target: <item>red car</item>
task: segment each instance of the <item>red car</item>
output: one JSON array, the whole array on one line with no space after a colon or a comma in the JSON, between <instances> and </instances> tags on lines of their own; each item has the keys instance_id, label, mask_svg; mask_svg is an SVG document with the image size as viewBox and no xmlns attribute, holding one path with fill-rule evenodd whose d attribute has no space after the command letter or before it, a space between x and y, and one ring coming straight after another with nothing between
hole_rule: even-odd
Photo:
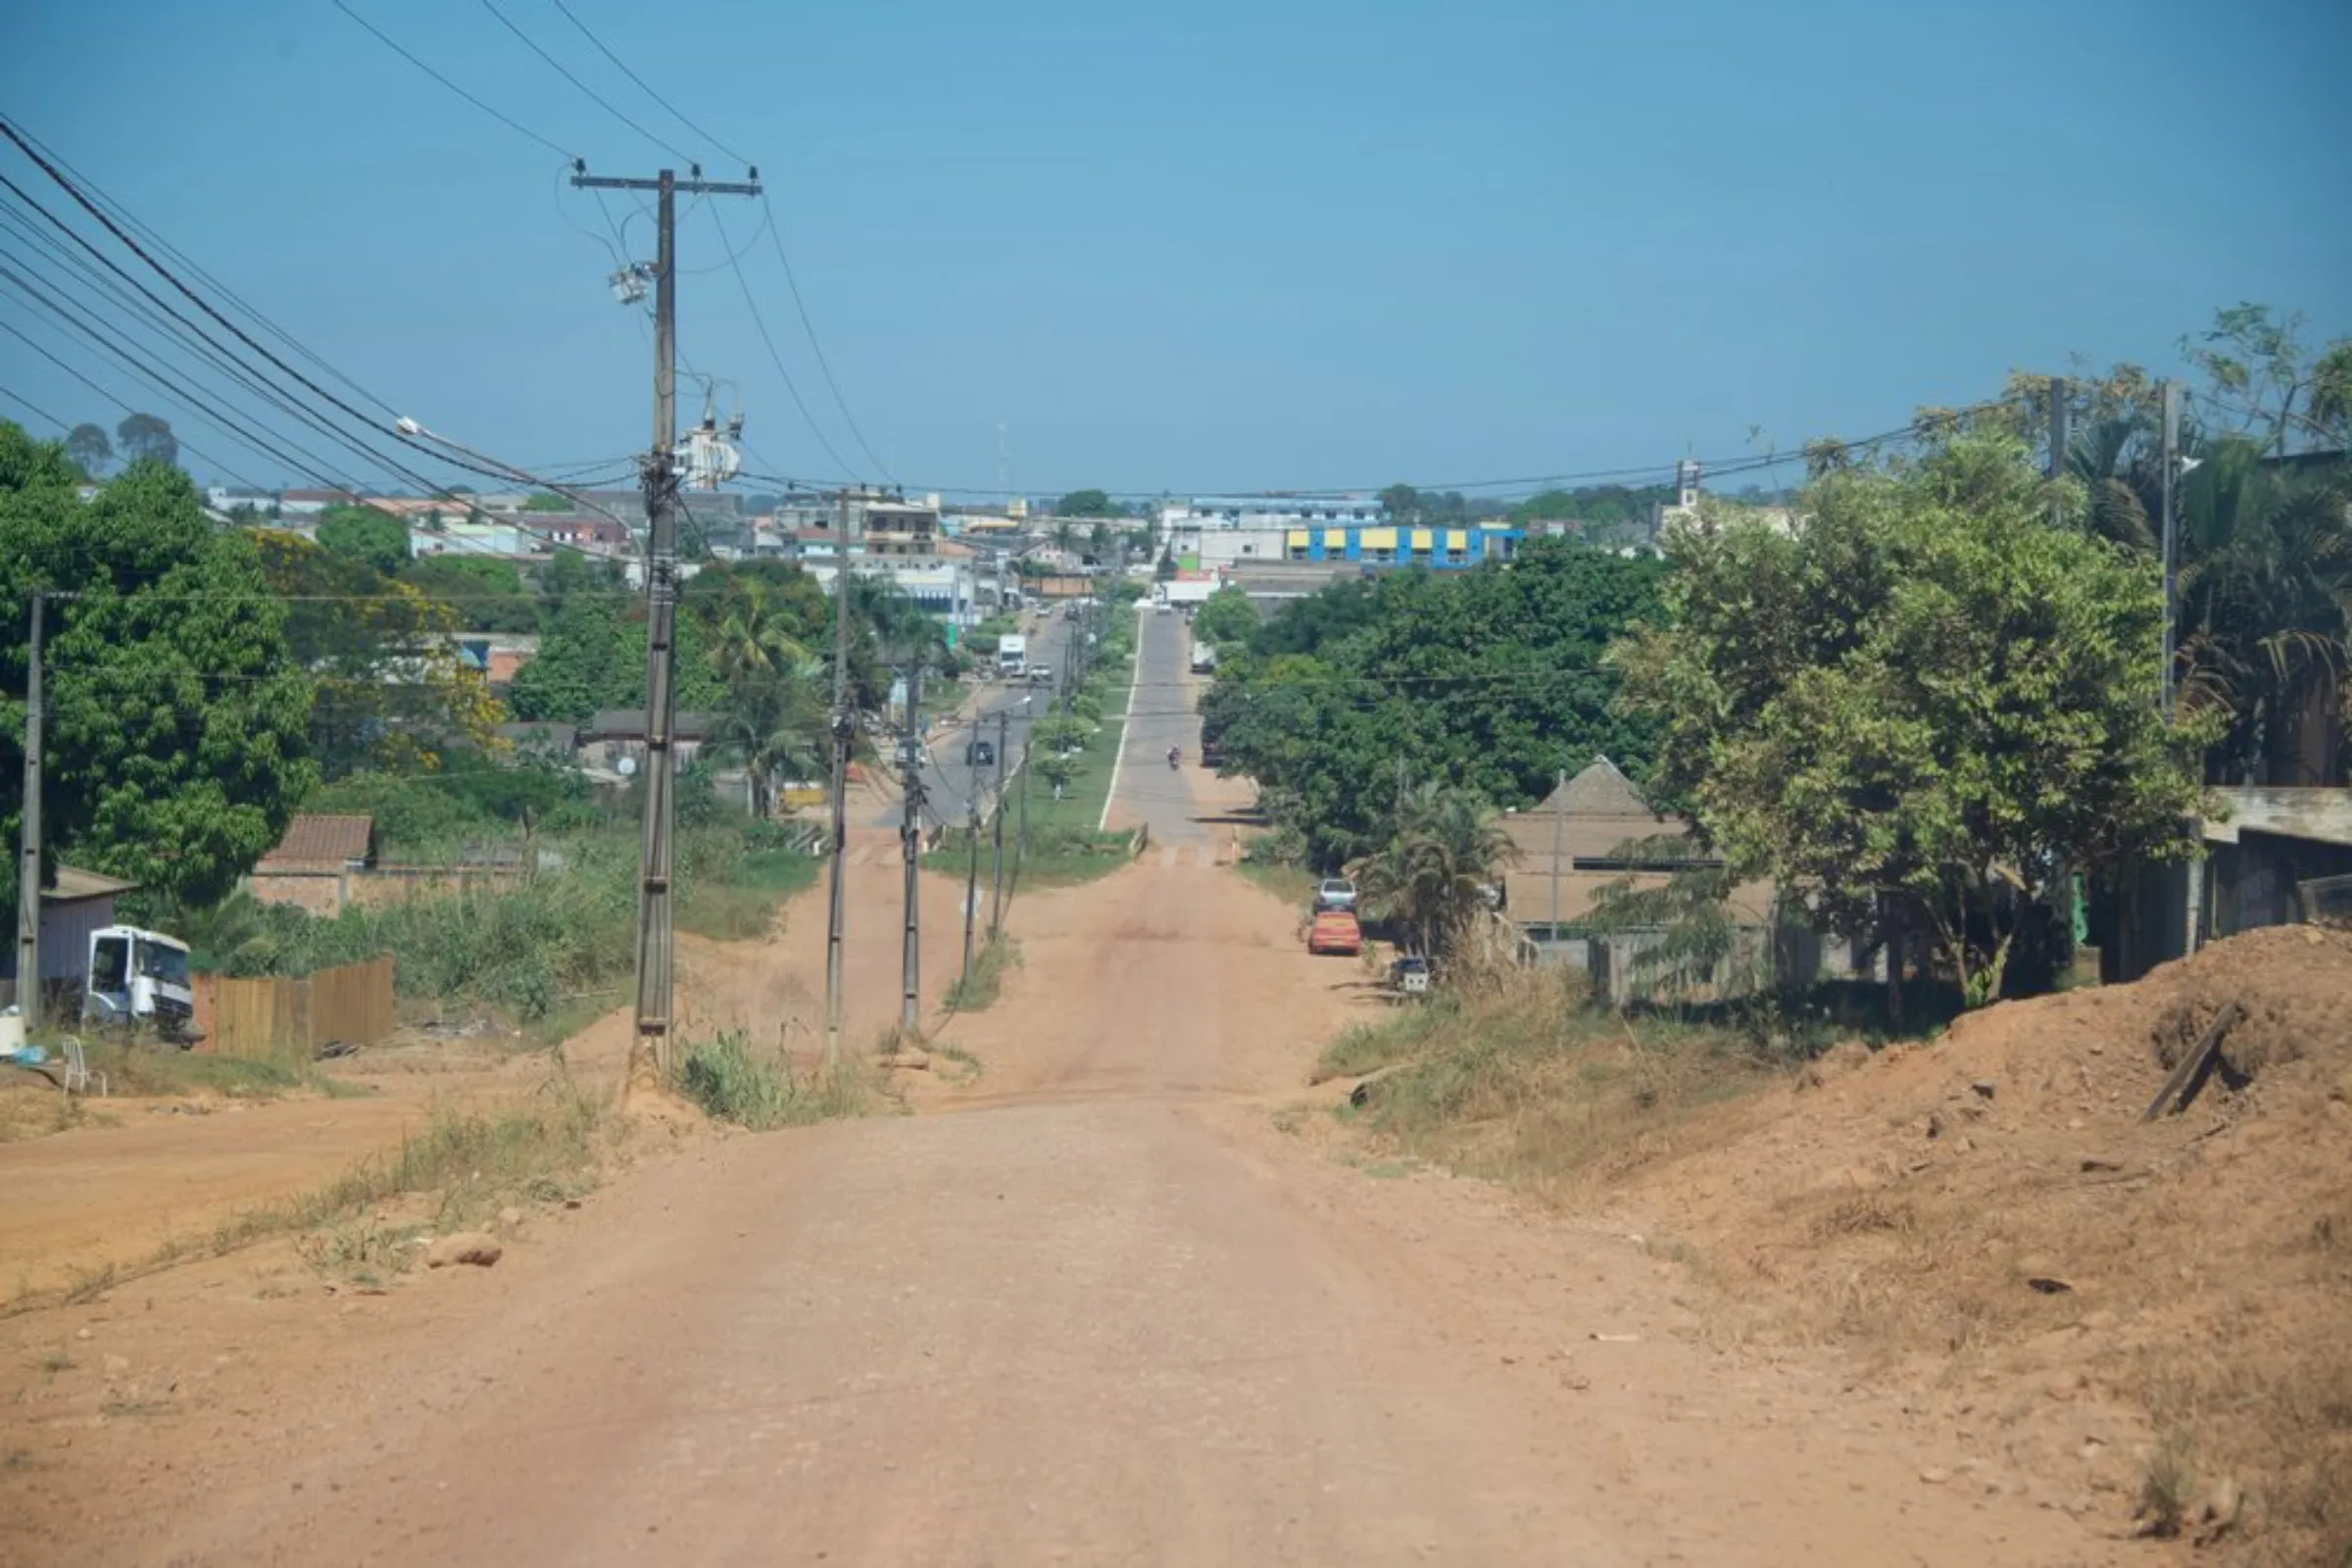
<instances>
[{"instance_id":1,"label":"red car","mask_svg":"<svg viewBox=\"0 0 2352 1568\"><path fill-rule=\"evenodd\" d=\"M1362 935L1359 923L1353 913L1346 910L1328 910L1315 915L1307 940L1308 952L1313 955L1353 956L1361 952Z\"/></svg>"}]
</instances>

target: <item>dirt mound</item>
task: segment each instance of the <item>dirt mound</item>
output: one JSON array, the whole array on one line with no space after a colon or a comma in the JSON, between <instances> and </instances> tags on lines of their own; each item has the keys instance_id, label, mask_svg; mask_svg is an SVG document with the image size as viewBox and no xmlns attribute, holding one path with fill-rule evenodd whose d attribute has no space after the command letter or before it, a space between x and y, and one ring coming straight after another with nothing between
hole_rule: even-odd
<instances>
[{"instance_id":1,"label":"dirt mound","mask_svg":"<svg viewBox=\"0 0 2352 1568\"><path fill-rule=\"evenodd\" d=\"M1923 1406L1990 1448L1989 1460L2078 1491L2071 1502L2188 1532L2213 1494L2231 1502L2227 1533L2276 1561L2306 1561L2352 1546L2352 934L2290 926L2223 941L2135 984L2000 1005L1959 1021L1943 1041L1821 1069L1782 1096L1764 1122L1635 1178L1632 1191L1696 1241L1738 1298L1765 1303L1740 1320L1741 1332L1837 1339L1880 1354L1882 1369L1919 1389ZM2140 1121L2174 1065L2228 1004L2242 1010L2222 1040L2222 1061L2185 1111Z\"/></svg>"}]
</instances>

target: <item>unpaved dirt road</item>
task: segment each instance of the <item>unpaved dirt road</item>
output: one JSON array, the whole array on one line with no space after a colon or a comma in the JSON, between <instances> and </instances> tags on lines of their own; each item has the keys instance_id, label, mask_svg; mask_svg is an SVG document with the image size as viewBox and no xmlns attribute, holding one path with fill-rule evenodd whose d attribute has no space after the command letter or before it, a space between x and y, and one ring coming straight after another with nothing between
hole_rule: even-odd
<instances>
[{"instance_id":1,"label":"unpaved dirt road","mask_svg":"<svg viewBox=\"0 0 2352 1568\"><path fill-rule=\"evenodd\" d=\"M2144 1560L2027 1496L2029 1479L1977 1472L1896 1403L1859 1389L1838 1364L1701 1348L1690 1284L1614 1226L1524 1214L1473 1183L1348 1168L1276 1129L1271 1113L1355 1001L1355 969L1298 952L1294 912L1177 843L1101 884L1021 902L1024 961L997 1007L949 1031L988 1065L974 1084L926 1094L923 1113L694 1145L521 1243L496 1270L428 1276L380 1300L268 1299L223 1264L164 1283L144 1310L127 1298L53 1315L46 1329L78 1357L119 1356L115 1376L202 1389L86 1424L70 1455L47 1444L0 1485L1 1555L23 1562L1097 1564L2056 1564Z\"/></svg>"}]
</instances>

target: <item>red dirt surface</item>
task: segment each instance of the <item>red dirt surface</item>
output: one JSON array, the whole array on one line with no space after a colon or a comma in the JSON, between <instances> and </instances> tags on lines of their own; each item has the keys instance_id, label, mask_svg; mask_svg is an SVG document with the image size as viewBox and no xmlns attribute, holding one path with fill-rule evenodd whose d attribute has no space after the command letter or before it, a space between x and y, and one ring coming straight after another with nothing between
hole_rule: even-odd
<instances>
[{"instance_id":1,"label":"red dirt surface","mask_svg":"<svg viewBox=\"0 0 2352 1568\"><path fill-rule=\"evenodd\" d=\"M1725 1296L1750 1303L1718 1327L1777 1344L1832 1342L1861 1350L1986 1465L2054 1481L2086 1515L2130 1518L2155 1478L2194 1514L2216 1488L2244 1494L2241 1518L2222 1535L2264 1562L2329 1562L2352 1545L2352 934L2276 927L2218 943L2134 984L2001 1005L1962 1019L1940 1043L1861 1059L1851 1047L1786 1090L1681 1130L1673 1153L1632 1174L1621 1193L1698 1248ZM2230 1000L2247 1010L2222 1044L2227 1063L2184 1113L2139 1122L2172 1062Z\"/></svg>"}]
</instances>

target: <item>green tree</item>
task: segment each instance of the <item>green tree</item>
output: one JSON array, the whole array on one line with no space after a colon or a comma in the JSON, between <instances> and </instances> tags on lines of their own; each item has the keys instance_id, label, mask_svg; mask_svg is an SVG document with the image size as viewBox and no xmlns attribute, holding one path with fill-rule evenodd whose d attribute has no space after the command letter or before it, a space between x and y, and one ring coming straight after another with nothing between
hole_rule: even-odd
<instances>
[{"instance_id":1,"label":"green tree","mask_svg":"<svg viewBox=\"0 0 2352 1568\"><path fill-rule=\"evenodd\" d=\"M2185 705L2219 716L2224 732L2208 762L2215 781L2256 780L2288 787L2322 787L2341 778L2344 693L2352 666L2352 465L2287 468L2266 462L2254 441L2235 437L2200 444L2201 462L2181 485L2180 674Z\"/></svg>"},{"instance_id":2,"label":"green tree","mask_svg":"<svg viewBox=\"0 0 2352 1568\"><path fill-rule=\"evenodd\" d=\"M1218 650L1237 649L1247 646L1259 624L1258 609L1246 591L1236 584L1217 589L1194 613L1193 638Z\"/></svg>"},{"instance_id":3,"label":"green tree","mask_svg":"<svg viewBox=\"0 0 2352 1568\"><path fill-rule=\"evenodd\" d=\"M403 521L373 507L337 505L326 508L321 514L315 533L318 546L336 556L362 563L381 576L390 577L412 559L407 526Z\"/></svg>"},{"instance_id":4,"label":"green tree","mask_svg":"<svg viewBox=\"0 0 2352 1568\"><path fill-rule=\"evenodd\" d=\"M1522 550L1507 569L1497 564L1458 572L1392 571L1368 583L1341 583L1287 606L1258 630L1246 657L1231 658L1221 646L1217 680L1201 704L1204 731L1219 738L1227 768L1254 777L1282 821L1306 833L1317 865L1343 862L1385 842L1400 765L1409 778L1444 778L1506 806L1524 804L1549 789L1555 771L1607 754L1639 774L1652 754L1651 725L1615 709L1618 678L1602 662L1610 641L1656 615L1664 564L1651 557L1628 559L1564 540L1539 540Z\"/></svg>"},{"instance_id":5,"label":"green tree","mask_svg":"<svg viewBox=\"0 0 2352 1568\"><path fill-rule=\"evenodd\" d=\"M1054 505L1053 512L1058 517L1091 518L1105 518L1125 515L1125 510L1101 489L1083 489L1063 496Z\"/></svg>"},{"instance_id":6,"label":"green tree","mask_svg":"<svg viewBox=\"0 0 2352 1568\"><path fill-rule=\"evenodd\" d=\"M1396 802L1380 848L1351 861L1348 868L1367 911L1397 926L1408 949L1439 962L1454 955L1488 905L1489 891L1517 853L1492 806L1473 793L1433 781L1411 788Z\"/></svg>"},{"instance_id":7,"label":"green tree","mask_svg":"<svg viewBox=\"0 0 2352 1568\"><path fill-rule=\"evenodd\" d=\"M614 592L574 592L566 595L543 630L538 653L517 671L509 691L508 704L517 720L585 723L599 708L622 706L625 693L642 688L642 665L632 671L628 662L632 652L642 659L642 642L632 651L624 600Z\"/></svg>"},{"instance_id":8,"label":"green tree","mask_svg":"<svg viewBox=\"0 0 2352 1568\"><path fill-rule=\"evenodd\" d=\"M1804 897L1828 929L1875 941L1888 912L1926 933L1971 1005L1996 999L2027 906L2062 868L2099 871L2132 856L2166 859L2190 854L2199 788L2183 760L2200 737L2196 726L2174 727L2156 710L2162 603L2153 569L2126 549L2048 524L2051 492L2021 442L1992 431L1959 436L1921 460L1830 472L1804 491L1805 526L1791 537L1749 522L1681 524L1672 536L1667 623L1638 632L1615 649L1629 710L1659 726L1657 785L1691 805L1699 826L1737 875L1768 874Z\"/></svg>"},{"instance_id":9,"label":"green tree","mask_svg":"<svg viewBox=\"0 0 2352 1568\"><path fill-rule=\"evenodd\" d=\"M65 449L68 456L86 476L93 480L102 478L114 461L114 450L105 430L97 424L85 422L74 427L66 438Z\"/></svg>"},{"instance_id":10,"label":"green tree","mask_svg":"<svg viewBox=\"0 0 2352 1568\"><path fill-rule=\"evenodd\" d=\"M527 588L518 569L512 562L481 556L448 554L412 559L399 568L398 579L427 599L447 607L458 628L472 632L525 634L540 629L539 601Z\"/></svg>"},{"instance_id":11,"label":"green tree","mask_svg":"<svg viewBox=\"0 0 2352 1568\"><path fill-rule=\"evenodd\" d=\"M366 769L431 770L454 750L489 745L504 714L490 694L485 673L465 663L454 641L459 622L450 607L429 599L414 585L385 577L365 558L332 552L289 533L252 535L254 548L271 586L287 603L286 636L295 659L314 674L316 690L309 716L310 752L327 779Z\"/></svg>"},{"instance_id":12,"label":"green tree","mask_svg":"<svg viewBox=\"0 0 2352 1568\"><path fill-rule=\"evenodd\" d=\"M178 443L168 421L151 414L134 413L125 416L118 425L116 434L120 452L125 463L144 459L166 466L177 466Z\"/></svg>"},{"instance_id":13,"label":"green tree","mask_svg":"<svg viewBox=\"0 0 2352 1568\"><path fill-rule=\"evenodd\" d=\"M533 513L562 514L573 511L573 505L566 497L543 492L530 495L523 504L523 511Z\"/></svg>"},{"instance_id":14,"label":"green tree","mask_svg":"<svg viewBox=\"0 0 2352 1568\"><path fill-rule=\"evenodd\" d=\"M73 591L47 610L44 829L49 865L61 858L139 882L159 895L190 903L217 900L274 843L315 776L304 735L312 682L287 647L286 607L271 595L249 534L214 526L186 476L152 460L136 460L85 506L76 496L82 476L59 446L34 444L15 425L0 424L0 602L21 627L31 588ZM14 842L21 808L23 703L0 699L0 834ZM27 646L22 635L0 639L0 689L24 691Z\"/></svg>"}]
</instances>

